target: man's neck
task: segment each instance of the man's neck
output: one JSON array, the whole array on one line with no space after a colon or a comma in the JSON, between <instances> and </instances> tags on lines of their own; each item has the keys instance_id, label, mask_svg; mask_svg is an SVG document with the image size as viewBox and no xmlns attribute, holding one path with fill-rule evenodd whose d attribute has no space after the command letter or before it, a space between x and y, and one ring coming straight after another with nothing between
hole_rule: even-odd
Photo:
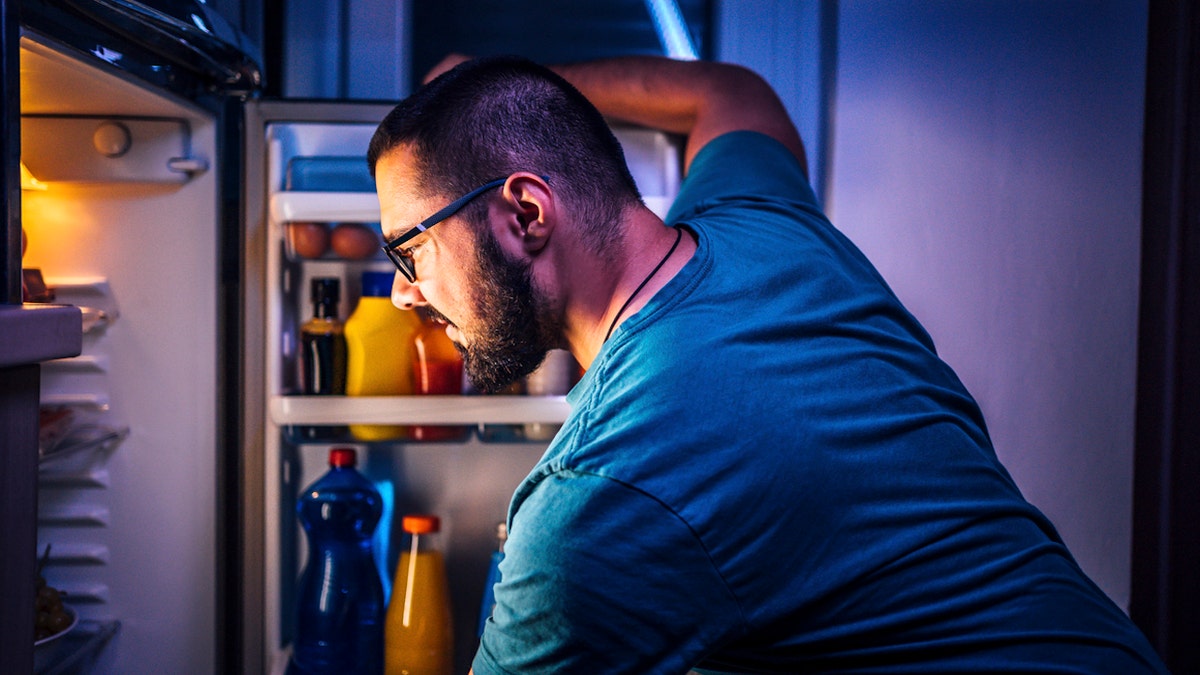
<instances>
[{"instance_id":1,"label":"man's neck","mask_svg":"<svg viewBox=\"0 0 1200 675\"><path fill-rule=\"evenodd\" d=\"M633 210L623 223L624 231L612 263L599 263L592 255L587 262L571 270L571 296L566 299L565 337L568 348L586 370L602 348L611 327L613 331L635 314L683 267L697 248L691 236L680 236L677 230L666 227L654 213L644 208Z\"/></svg>"}]
</instances>

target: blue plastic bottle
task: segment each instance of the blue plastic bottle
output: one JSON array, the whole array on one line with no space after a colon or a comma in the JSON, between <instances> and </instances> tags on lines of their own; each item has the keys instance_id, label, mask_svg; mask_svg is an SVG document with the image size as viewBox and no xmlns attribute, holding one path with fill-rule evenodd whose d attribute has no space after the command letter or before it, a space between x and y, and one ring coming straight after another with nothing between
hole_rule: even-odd
<instances>
[{"instance_id":1,"label":"blue plastic bottle","mask_svg":"<svg viewBox=\"0 0 1200 675\"><path fill-rule=\"evenodd\" d=\"M494 586L501 580L499 566L504 558L504 546L507 536L507 528L505 523L500 523L497 527L497 538L498 542L497 549L491 554L489 568L487 576L481 606L477 634L482 637L487 621L491 617L495 604Z\"/></svg>"},{"instance_id":2,"label":"blue plastic bottle","mask_svg":"<svg viewBox=\"0 0 1200 675\"><path fill-rule=\"evenodd\" d=\"M331 448L329 459L330 470L303 492L297 505L297 513L309 541L309 557L299 583L298 618L289 674L360 673L375 675L382 672L384 594L372 550L372 535L382 514L382 499L374 485L355 469L356 455L354 448Z\"/></svg>"}]
</instances>

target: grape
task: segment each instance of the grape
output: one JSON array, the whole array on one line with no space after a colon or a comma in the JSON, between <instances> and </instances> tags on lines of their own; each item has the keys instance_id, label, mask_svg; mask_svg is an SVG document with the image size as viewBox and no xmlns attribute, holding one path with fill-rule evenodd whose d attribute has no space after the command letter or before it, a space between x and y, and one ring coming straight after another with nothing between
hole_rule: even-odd
<instances>
[{"instance_id":1,"label":"grape","mask_svg":"<svg viewBox=\"0 0 1200 675\"><path fill-rule=\"evenodd\" d=\"M72 617L64 611L60 611L51 615L49 628L51 629L52 633L58 633L67 629L71 623Z\"/></svg>"}]
</instances>

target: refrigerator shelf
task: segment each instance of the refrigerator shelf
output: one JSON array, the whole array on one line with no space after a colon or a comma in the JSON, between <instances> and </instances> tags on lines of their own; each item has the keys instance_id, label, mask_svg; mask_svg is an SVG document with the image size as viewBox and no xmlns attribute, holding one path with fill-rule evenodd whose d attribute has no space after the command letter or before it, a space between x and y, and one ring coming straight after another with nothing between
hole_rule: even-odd
<instances>
[{"instance_id":1,"label":"refrigerator shelf","mask_svg":"<svg viewBox=\"0 0 1200 675\"><path fill-rule=\"evenodd\" d=\"M97 424L81 424L70 429L60 441L45 447L39 446L39 469L60 459L88 451L107 453L114 449L129 436L131 430L127 427L116 428Z\"/></svg>"},{"instance_id":2,"label":"refrigerator shelf","mask_svg":"<svg viewBox=\"0 0 1200 675\"><path fill-rule=\"evenodd\" d=\"M269 415L276 425L410 424L439 425L485 424L562 423L570 412L565 396L506 396L502 395L454 396L429 396L359 397L333 396L275 396L269 400Z\"/></svg>"},{"instance_id":3,"label":"refrigerator shelf","mask_svg":"<svg viewBox=\"0 0 1200 675\"><path fill-rule=\"evenodd\" d=\"M270 216L273 221L282 223L294 221L335 222L355 222L372 223L380 221L380 208L377 196L374 192L308 192L293 191L274 193L270 199Z\"/></svg>"},{"instance_id":4,"label":"refrigerator shelf","mask_svg":"<svg viewBox=\"0 0 1200 675\"><path fill-rule=\"evenodd\" d=\"M120 622L115 620L80 620L76 627L61 639L36 650L35 655L34 674L39 675L59 675L88 672L94 664L99 654L120 628Z\"/></svg>"},{"instance_id":5,"label":"refrigerator shelf","mask_svg":"<svg viewBox=\"0 0 1200 675\"><path fill-rule=\"evenodd\" d=\"M270 200L270 214L273 221L283 223L295 221L328 222L353 222L374 223L380 221L380 207L376 193L348 192L311 192L290 191L274 193ZM665 217L673 201L670 197L654 196L644 196L643 200L648 207L661 218Z\"/></svg>"}]
</instances>

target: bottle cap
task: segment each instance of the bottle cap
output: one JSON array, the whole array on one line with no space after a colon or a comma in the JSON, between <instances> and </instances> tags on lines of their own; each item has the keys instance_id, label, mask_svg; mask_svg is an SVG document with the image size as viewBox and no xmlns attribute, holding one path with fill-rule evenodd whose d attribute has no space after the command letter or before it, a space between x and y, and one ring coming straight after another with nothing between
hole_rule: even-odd
<instances>
[{"instance_id":1,"label":"bottle cap","mask_svg":"<svg viewBox=\"0 0 1200 675\"><path fill-rule=\"evenodd\" d=\"M330 302L336 303L338 301L340 289L340 279L336 277L318 277L311 280L311 301L315 303Z\"/></svg>"},{"instance_id":2,"label":"bottle cap","mask_svg":"<svg viewBox=\"0 0 1200 675\"><path fill-rule=\"evenodd\" d=\"M361 295L365 297L390 297L391 290L395 275L391 272L369 271L362 272L362 290Z\"/></svg>"},{"instance_id":3,"label":"bottle cap","mask_svg":"<svg viewBox=\"0 0 1200 675\"><path fill-rule=\"evenodd\" d=\"M329 465L336 468L353 467L356 465L356 449L348 447L330 448Z\"/></svg>"},{"instance_id":4,"label":"bottle cap","mask_svg":"<svg viewBox=\"0 0 1200 675\"><path fill-rule=\"evenodd\" d=\"M440 528L440 521L438 517L434 515L422 514L405 515L402 520L402 527L403 531L414 534L424 534L438 532Z\"/></svg>"}]
</instances>

